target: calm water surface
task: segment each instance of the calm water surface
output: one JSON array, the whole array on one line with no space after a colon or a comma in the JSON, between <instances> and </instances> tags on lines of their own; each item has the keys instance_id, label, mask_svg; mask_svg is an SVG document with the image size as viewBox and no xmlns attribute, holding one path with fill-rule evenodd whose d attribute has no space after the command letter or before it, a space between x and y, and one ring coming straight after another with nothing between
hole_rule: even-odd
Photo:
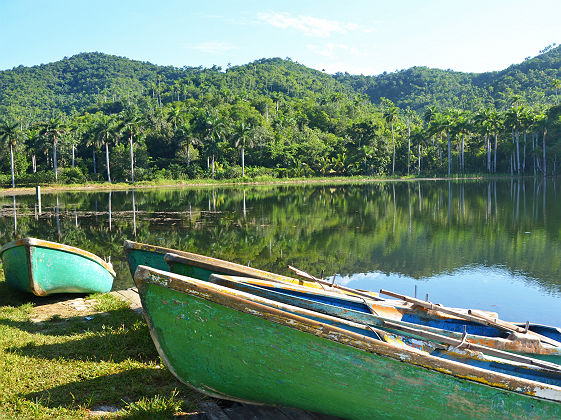
<instances>
[{"instance_id":1,"label":"calm water surface","mask_svg":"<svg viewBox=\"0 0 561 420\"><path fill-rule=\"evenodd\" d=\"M130 287L132 283L122 250L123 239L128 239L205 254L289 275L286 266L290 264L316 275L335 276L337 282L353 287L377 291L383 288L422 298L452 306L473 307L497 311L504 319L561 325L561 180L526 179L505 181L376 183L344 185L209 188L43 194L40 214L33 196L0 196L0 242L31 236L70 244L111 259L118 275L115 288Z\"/></svg>"}]
</instances>

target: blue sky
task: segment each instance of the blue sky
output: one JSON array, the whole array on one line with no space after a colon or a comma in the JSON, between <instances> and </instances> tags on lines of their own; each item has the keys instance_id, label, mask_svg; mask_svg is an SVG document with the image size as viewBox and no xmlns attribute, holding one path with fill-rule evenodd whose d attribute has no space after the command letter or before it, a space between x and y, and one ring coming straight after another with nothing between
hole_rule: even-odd
<instances>
[{"instance_id":1,"label":"blue sky","mask_svg":"<svg viewBox=\"0 0 561 420\"><path fill-rule=\"evenodd\" d=\"M163 65L185 66L240 65L265 57L289 57L300 63L329 73L342 72L371 75L417 66L424 66L474 72L500 70L536 54L547 45L561 42L561 2L557 0L511 1L498 0L446 1L426 0L408 1L346 0L297 1L201 0L0 0L0 70L22 65L28 66L51 62L85 51L99 51Z\"/></svg>"}]
</instances>

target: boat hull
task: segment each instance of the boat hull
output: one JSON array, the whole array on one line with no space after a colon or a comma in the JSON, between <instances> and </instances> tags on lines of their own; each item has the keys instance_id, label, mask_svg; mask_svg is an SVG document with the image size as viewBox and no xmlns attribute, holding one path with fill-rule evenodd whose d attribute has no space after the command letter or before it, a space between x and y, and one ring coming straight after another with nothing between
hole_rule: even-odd
<instances>
[{"instance_id":1,"label":"boat hull","mask_svg":"<svg viewBox=\"0 0 561 420\"><path fill-rule=\"evenodd\" d=\"M184 282L165 273L141 267L135 277L150 332L162 359L180 381L206 394L217 397L262 404L288 406L346 418L366 419L375 418L473 418L549 418L561 416L561 403L508 390L513 389L536 395L550 392L554 395L559 391L539 389L528 383L493 373L484 376L478 369L467 369L456 363L411 352L403 352L390 345L321 323L309 320L236 296L225 288L195 281Z\"/></svg>"},{"instance_id":2,"label":"boat hull","mask_svg":"<svg viewBox=\"0 0 561 420\"><path fill-rule=\"evenodd\" d=\"M114 273L107 263L102 262L99 258L85 251L51 242L27 238L5 245L2 249L1 253L6 281L10 286L24 292L29 292L39 296L43 296L58 293L92 293L97 292L104 293L110 291L113 283Z\"/></svg>"}]
</instances>

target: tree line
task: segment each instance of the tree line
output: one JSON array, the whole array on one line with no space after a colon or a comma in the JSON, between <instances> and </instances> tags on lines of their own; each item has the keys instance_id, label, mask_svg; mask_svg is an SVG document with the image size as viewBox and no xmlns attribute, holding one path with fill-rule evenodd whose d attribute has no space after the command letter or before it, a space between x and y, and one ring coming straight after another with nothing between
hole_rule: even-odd
<instances>
[{"instance_id":1,"label":"tree line","mask_svg":"<svg viewBox=\"0 0 561 420\"><path fill-rule=\"evenodd\" d=\"M32 71L28 68L14 69L9 77L20 77L20 88L29 93L27 105L23 98L4 103L0 116L0 185L35 185L39 183L80 183L88 181L126 182L165 179L337 176L433 176L469 174L554 175L558 173L557 162L560 149L561 108L558 104L559 80L549 80L556 93L548 102L528 103L524 96L511 93L501 108L489 103L459 107L429 105L421 109L404 108L385 98L375 101L333 77L286 59L265 59L243 66L220 68L164 68L100 54L82 54ZM56 72L57 79L67 84L57 95L62 104L68 96L75 105L80 95L87 97L79 108L56 105L48 111L39 109L31 86L41 85ZM115 68L110 78L102 78L108 63ZM93 94L100 82L106 87Z\"/></svg>"},{"instance_id":2,"label":"tree line","mask_svg":"<svg viewBox=\"0 0 561 420\"><path fill-rule=\"evenodd\" d=\"M249 98L229 97L218 92L210 92L199 97L163 103L158 96L141 98L133 102L119 101L102 104L99 110L34 122L24 121L3 121L0 125L0 138L4 157L0 163L4 184L47 182L121 181L130 182L160 178L212 178L338 176L447 175L476 173L522 175L554 175L558 173L557 160L561 147L561 105L533 108L515 100L510 108L502 111L491 108L481 108L474 111L429 106L421 115L409 109L400 109L384 97L378 107L363 96L348 98L342 95L275 99L262 94Z\"/></svg>"}]
</instances>

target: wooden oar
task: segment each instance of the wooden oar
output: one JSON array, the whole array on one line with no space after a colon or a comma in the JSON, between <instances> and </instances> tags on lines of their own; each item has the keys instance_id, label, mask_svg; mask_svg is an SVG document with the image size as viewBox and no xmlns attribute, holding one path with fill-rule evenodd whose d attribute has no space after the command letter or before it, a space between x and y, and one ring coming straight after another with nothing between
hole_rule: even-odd
<instances>
[{"instance_id":1,"label":"wooden oar","mask_svg":"<svg viewBox=\"0 0 561 420\"><path fill-rule=\"evenodd\" d=\"M553 363L547 362L485 346L454 339L449 337L410 327L405 326L386 320L382 320L384 327L401 330L407 333L431 340L431 341L454 346L458 348L463 348L475 350L491 356L496 356L504 359L513 361L551 370L557 373L561 372L561 366ZM321 314L319 318L337 319L337 322L357 328L372 331L379 335L382 338L388 334L388 331L366 324L347 320L342 318ZM289 265L288 268L300 276L307 279L333 287L331 283L307 273ZM379 300L384 300L382 299L347 287L336 285L341 289L368 299Z\"/></svg>"},{"instance_id":2,"label":"wooden oar","mask_svg":"<svg viewBox=\"0 0 561 420\"><path fill-rule=\"evenodd\" d=\"M490 356L494 356L513 361L551 370L558 373L561 372L561 366L550 362L543 361L477 344L471 343L434 333L406 326L382 319L384 327L400 330L413 335L441 343L457 347L479 351ZM337 286L341 289L368 299L378 298L368 294L349 288L331 283L291 266L287 267L296 274L304 278L334 287ZM349 325L355 325L362 329L368 329L383 337L389 332L366 324L349 321L342 318L338 318L341 323ZM439 311L442 307L432 304ZM401 299L407 302L408 299ZM423 301L419 302L428 303Z\"/></svg>"},{"instance_id":3,"label":"wooden oar","mask_svg":"<svg viewBox=\"0 0 561 420\"><path fill-rule=\"evenodd\" d=\"M434 341L441 342L459 348L478 351L491 356L495 356L517 362L531 365L556 371L557 372L561 372L561 365L544 361L489 347L459 340L453 338L430 332L410 327L400 324L385 320L382 320L384 327L398 330Z\"/></svg>"},{"instance_id":4,"label":"wooden oar","mask_svg":"<svg viewBox=\"0 0 561 420\"><path fill-rule=\"evenodd\" d=\"M471 310L469 314L449 308L444 307L436 304L393 292L381 289L379 293L418 305L427 309L439 311L445 313L476 323L497 328L498 329L509 332L525 333L540 339L543 342L557 347L561 347L561 343L550 338L518 326L514 324L501 320L494 320L491 318L478 314L475 317L475 312Z\"/></svg>"},{"instance_id":5,"label":"wooden oar","mask_svg":"<svg viewBox=\"0 0 561 420\"><path fill-rule=\"evenodd\" d=\"M358 296L376 301L385 301L386 299L375 296L367 293L361 292L355 289L343 286L320 279L312 275L294 267L289 265L288 268L292 271L297 275L315 282L345 291Z\"/></svg>"}]
</instances>

